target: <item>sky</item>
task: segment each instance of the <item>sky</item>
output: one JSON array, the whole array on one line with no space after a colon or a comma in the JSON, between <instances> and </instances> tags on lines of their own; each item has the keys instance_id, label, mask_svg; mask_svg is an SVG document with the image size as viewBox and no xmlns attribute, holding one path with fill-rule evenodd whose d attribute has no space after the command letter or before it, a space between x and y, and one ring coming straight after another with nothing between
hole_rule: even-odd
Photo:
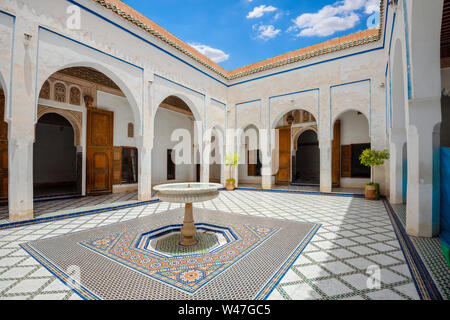
<instances>
[{"instance_id":1,"label":"sky","mask_svg":"<svg viewBox=\"0 0 450 320\"><path fill-rule=\"evenodd\" d=\"M140 12L229 71L253 63L294 50L352 33L379 26L379 14L380 0L220 0L121 0Z\"/></svg>"}]
</instances>

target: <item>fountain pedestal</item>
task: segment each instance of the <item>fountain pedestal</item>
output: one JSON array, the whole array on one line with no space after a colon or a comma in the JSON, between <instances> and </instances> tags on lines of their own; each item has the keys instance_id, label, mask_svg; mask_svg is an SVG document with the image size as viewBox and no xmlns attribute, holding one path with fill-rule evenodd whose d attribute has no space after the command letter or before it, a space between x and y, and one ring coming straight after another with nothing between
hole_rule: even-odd
<instances>
[{"instance_id":1,"label":"fountain pedestal","mask_svg":"<svg viewBox=\"0 0 450 320\"><path fill-rule=\"evenodd\" d=\"M176 184L167 184L154 187L154 190L158 191L158 196L162 201L174 203L185 203L185 213L183 225L180 231L182 235L182 240L179 245L188 246L192 246L197 244L195 237L197 229L196 230L193 214L193 203L198 202L202 202L214 199L219 195L219 189L224 187L222 185L211 183L180 183Z\"/></svg>"},{"instance_id":2,"label":"fountain pedestal","mask_svg":"<svg viewBox=\"0 0 450 320\"><path fill-rule=\"evenodd\" d=\"M193 204L191 203L186 203L185 206L185 214L183 224L183 226L180 231L183 237L182 242L181 240L180 245L187 246L197 245L197 240L195 239L195 235L197 231L194 220L193 215Z\"/></svg>"}]
</instances>

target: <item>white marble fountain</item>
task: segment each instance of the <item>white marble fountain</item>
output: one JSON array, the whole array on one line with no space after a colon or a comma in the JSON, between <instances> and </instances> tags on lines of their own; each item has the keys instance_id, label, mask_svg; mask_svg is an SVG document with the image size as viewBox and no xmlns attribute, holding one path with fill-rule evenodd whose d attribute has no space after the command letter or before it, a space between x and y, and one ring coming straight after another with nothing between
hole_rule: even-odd
<instances>
[{"instance_id":1,"label":"white marble fountain","mask_svg":"<svg viewBox=\"0 0 450 320\"><path fill-rule=\"evenodd\" d=\"M182 240L180 244L184 246L192 246L198 243L195 238L196 230L193 214L193 203L198 202L202 202L214 199L219 195L219 189L223 188L222 184L208 183L175 183L173 184L165 184L154 187L154 190L158 192L158 196L160 200L172 203L185 203L185 213L183 227L181 228Z\"/></svg>"}]
</instances>

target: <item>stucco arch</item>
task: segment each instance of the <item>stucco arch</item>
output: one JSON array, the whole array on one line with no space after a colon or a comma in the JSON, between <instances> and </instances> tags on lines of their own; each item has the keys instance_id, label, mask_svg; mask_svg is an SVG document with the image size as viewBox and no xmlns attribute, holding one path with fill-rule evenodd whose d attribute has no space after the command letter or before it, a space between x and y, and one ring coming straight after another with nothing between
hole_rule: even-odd
<instances>
[{"instance_id":1,"label":"stucco arch","mask_svg":"<svg viewBox=\"0 0 450 320\"><path fill-rule=\"evenodd\" d=\"M308 131L312 131L316 133L318 137L318 129L315 127L310 126L302 128L301 129L301 130L296 131L292 138L292 149L295 151L297 151L298 144L298 140L302 134Z\"/></svg>"},{"instance_id":2,"label":"stucco arch","mask_svg":"<svg viewBox=\"0 0 450 320\"><path fill-rule=\"evenodd\" d=\"M160 96L155 104L156 108L154 108L153 112L152 117L154 120L156 114L160 107L163 102L168 98L172 96L176 97L182 100L189 108L193 114L195 121L202 121L203 117L202 117L200 112L196 106L193 102L188 96L178 92L171 92L171 93Z\"/></svg>"},{"instance_id":3,"label":"stucco arch","mask_svg":"<svg viewBox=\"0 0 450 320\"><path fill-rule=\"evenodd\" d=\"M194 119L194 128L196 133L194 133L193 142L196 146L201 145L202 137L198 133L202 132L203 127L202 126L202 118L198 110L192 100L185 95L178 93L170 93L159 98L157 104L155 104L156 108L154 108L152 115L152 125L153 137L156 138L155 131L155 124L157 112L160 108L161 104L168 98L172 96L176 97L182 100L189 108L193 115Z\"/></svg>"},{"instance_id":4,"label":"stucco arch","mask_svg":"<svg viewBox=\"0 0 450 320\"><path fill-rule=\"evenodd\" d=\"M46 114L53 113L57 114L65 118L71 124L74 131L74 145L79 147L82 143L82 114L79 112L63 109L44 106L39 105L38 108L37 120L36 124L42 116Z\"/></svg>"},{"instance_id":5,"label":"stucco arch","mask_svg":"<svg viewBox=\"0 0 450 320\"><path fill-rule=\"evenodd\" d=\"M361 113L365 118L368 124L369 128L369 136L370 134L370 126L371 128L370 118L366 112L364 110L352 108L346 108L338 113L337 115L333 116L333 118L331 124L331 139L332 141L334 137L333 134L333 129L336 122L342 115L348 112L350 112L352 111ZM372 136L371 139L372 141Z\"/></svg>"},{"instance_id":6,"label":"stucco arch","mask_svg":"<svg viewBox=\"0 0 450 320\"><path fill-rule=\"evenodd\" d=\"M306 111L313 115L313 116L318 124L319 118L318 111L314 109L311 105L310 107L306 106L299 107L297 106L292 106L284 108L280 113L279 111L278 115L274 118L271 125L271 128L274 129L279 121L288 113L295 110Z\"/></svg>"},{"instance_id":7,"label":"stucco arch","mask_svg":"<svg viewBox=\"0 0 450 320\"><path fill-rule=\"evenodd\" d=\"M59 71L69 68L74 67L85 67L94 69L102 73L112 80L119 88L125 96L131 108L133 115L135 125L137 126L136 131L141 136L142 129L141 112L139 107L137 103L140 99L135 96L129 86L125 84L125 81L119 75L112 71L106 66L100 63L91 62L87 61L77 61L61 66L57 66L47 67L45 73L41 73L37 84L37 88L39 88L38 95L43 85L51 76ZM37 122L37 116L36 119Z\"/></svg>"}]
</instances>

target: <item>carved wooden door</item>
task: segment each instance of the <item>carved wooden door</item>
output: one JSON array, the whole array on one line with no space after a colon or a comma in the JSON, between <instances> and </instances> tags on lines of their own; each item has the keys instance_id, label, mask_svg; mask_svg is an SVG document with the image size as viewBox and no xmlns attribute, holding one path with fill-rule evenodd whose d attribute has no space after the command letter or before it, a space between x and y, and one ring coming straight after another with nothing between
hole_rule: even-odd
<instances>
[{"instance_id":1,"label":"carved wooden door","mask_svg":"<svg viewBox=\"0 0 450 320\"><path fill-rule=\"evenodd\" d=\"M276 176L276 184L285 184L290 183L290 171L291 167L290 163L291 157L291 127L285 127L279 129L279 160L279 165L278 172Z\"/></svg>"},{"instance_id":2,"label":"carved wooden door","mask_svg":"<svg viewBox=\"0 0 450 320\"><path fill-rule=\"evenodd\" d=\"M341 121L337 120L334 126L333 130L332 153L332 183L334 187L339 187L340 185L341 169L341 162L340 164L341 156Z\"/></svg>"},{"instance_id":3,"label":"carved wooden door","mask_svg":"<svg viewBox=\"0 0 450 320\"><path fill-rule=\"evenodd\" d=\"M87 123L87 194L96 194L111 193L112 191L113 177L113 126L114 116L113 112L90 108L88 108Z\"/></svg>"},{"instance_id":4,"label":"carved wooden door","mask_svg":"<svg viewBox=\"0 0 450 320\"><path fill-rule=\"evenodd\" d=\"M8 124L4 120L5 102L5 98L3 93L0 89L0 198L4 199L8 197Z\"/></svg>"}]
</instances>

